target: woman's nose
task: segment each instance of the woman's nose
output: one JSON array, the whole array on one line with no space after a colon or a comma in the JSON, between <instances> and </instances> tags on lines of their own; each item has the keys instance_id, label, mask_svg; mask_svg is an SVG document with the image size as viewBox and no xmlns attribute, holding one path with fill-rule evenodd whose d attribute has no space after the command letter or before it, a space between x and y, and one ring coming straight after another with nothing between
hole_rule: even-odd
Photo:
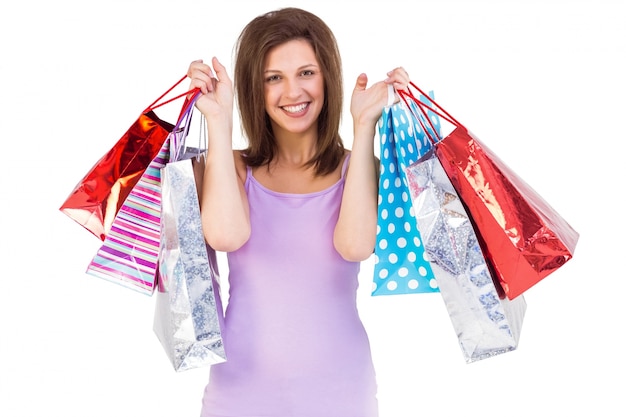
<instances>
[{"instance_id":1,"label":"woman's nose","mask_svg":"<svg viewBox=\"0 0 626 417\"><path fill-rule=\"evenodd\" d=\"M285 87L285 95L290 98L294 97L298 97L301 93L302 89L300 85L297 80L286 80Z\"/></svg>"}]
</instances>

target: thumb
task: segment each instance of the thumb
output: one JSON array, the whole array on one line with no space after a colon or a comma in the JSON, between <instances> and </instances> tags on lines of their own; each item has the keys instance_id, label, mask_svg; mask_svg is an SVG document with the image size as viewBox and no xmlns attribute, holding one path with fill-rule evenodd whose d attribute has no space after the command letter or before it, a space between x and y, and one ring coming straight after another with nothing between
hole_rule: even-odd
<instances>
[{"instance_id":1,"label":"thumb","mask_svg":"<svg viewBox=\"0 0 626 417\"><path fill-rule=\"evenodd\" d=\"M215 76L216 76L218 80L223 80L227 77L226 70L225 68L217 58L218 57L213 57L212 60L212 65L215 72Z\"/></svg>"},{"instance_id":2,"label":"thumb","mask_svg":"<svg viewBox=\"0 0 626 417\"><path fill-rule=\"evenodd\" d=\"M357 78L356 84L355 86L355 90L365 90L367 86L368 78L366 74L365 73L361 73Z\"/></svg>"}]
</instances>

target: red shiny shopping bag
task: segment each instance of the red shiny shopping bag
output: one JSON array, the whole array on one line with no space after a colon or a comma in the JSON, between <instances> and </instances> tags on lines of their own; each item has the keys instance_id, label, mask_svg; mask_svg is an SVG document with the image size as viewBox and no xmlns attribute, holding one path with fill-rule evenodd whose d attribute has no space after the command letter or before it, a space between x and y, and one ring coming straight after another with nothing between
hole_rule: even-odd
<instances>
[{"instance_id":1,"label":"red shiny shopping bag","mask_svg":"<svg viewBox=\"0 0 626 417\"><path fill-rule=\"evenodd\" d=\"M507 298L514 299L563 265L572 258L579 235L538 193L511 169L492 151L474 135L433 100L416 98L416 94L401 92L402 98L416 103L424 115L430 109L455 126L454 131L442 138L432 134L436 154L449 178L470 215L485 254ZM428 132L437 132L432 128L428 128L428 117L421 117ZM416 85L410 84L424 96L428 97Z\"/></svg>"},{"instance_id":2,"label":"red shiny shopping bag","mask_svg":"<svg viewBox=\"0 0 626 417\"><path fill-rule=\"evenodd\" d=\"M61 211L99 238L104 240L117 213L131 191L149 165L157 155L169 134L173 130L174 125L162 120L155 114L154 109L189 94L189 91L165 101L161 100L184 80L185 76L163 94L145 110L141 114L109 151L105 154L77 184L60 208Z\"/></svg>"}]
</instances>

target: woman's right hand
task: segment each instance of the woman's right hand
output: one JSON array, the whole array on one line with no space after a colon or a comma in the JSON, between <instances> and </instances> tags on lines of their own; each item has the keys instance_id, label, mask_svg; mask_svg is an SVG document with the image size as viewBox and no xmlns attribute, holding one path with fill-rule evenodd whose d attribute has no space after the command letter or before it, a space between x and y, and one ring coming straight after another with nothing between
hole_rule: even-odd
<instances>
[{"instance_id":1,"label":"woman's right hand","mask_svg":"<svg viewBox=\"0 0 626 417\"><path fill-rule=\"evenodd\" d=\"M196 106L204 115L208 120L218 117L227 117L232 119L234 93L232 82L228 75L224 66L214 57L212 60L212 67L200 60L193 61L188 68L187 76L191 79L190 89L199 88L202 93L196 102Z\"/></svg>"}]
</instances>

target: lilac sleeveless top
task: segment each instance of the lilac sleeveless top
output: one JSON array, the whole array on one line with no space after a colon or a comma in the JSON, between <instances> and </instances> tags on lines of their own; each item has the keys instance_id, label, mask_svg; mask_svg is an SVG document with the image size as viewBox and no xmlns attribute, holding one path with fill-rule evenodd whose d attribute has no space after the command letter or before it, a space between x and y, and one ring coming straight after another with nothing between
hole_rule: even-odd
<instances>
[{"instance_id":1,"label":"lilac sleeveless top","mask_svg":"<svg viewBox=\"0 0 626 417\"><path fill-rule=\"evenodd\" d=\"M245 184L250 208L251 236L244 246L228 255L230 295L226 312L223 335L228 362L212 366L203 401L202 417L235 416L242 417L377 417L376 385L368 338L357 311L356 294L360 264L344 260L336 251L333 244L333 235L339 212L348 158L343 163L341 180L323 191L304 194L279 193L266 188L255 179L249 167Z\"/></svg>"}]
</instances>

